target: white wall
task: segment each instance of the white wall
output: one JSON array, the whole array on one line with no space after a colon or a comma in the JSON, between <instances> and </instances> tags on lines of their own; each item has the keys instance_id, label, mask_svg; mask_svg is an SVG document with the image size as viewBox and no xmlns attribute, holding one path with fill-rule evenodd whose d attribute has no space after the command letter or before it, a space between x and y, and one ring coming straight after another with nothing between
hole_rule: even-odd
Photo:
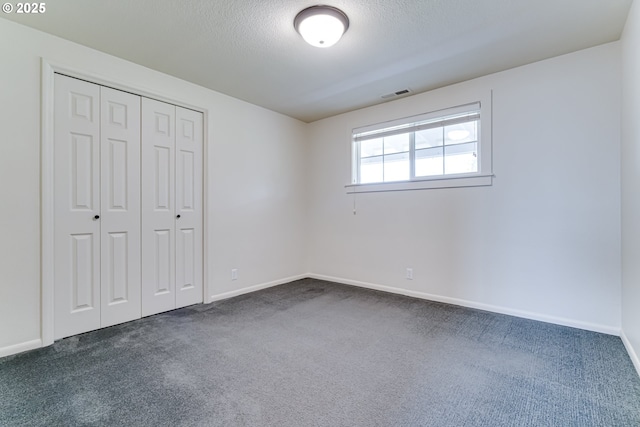
<instances>
[{"instance_id":1,"label":"white wall","mask_svg":"<svg viewBox=\"0 0 640 427\"><path fill-rule=\"evenodd\" d=\"M0 219L0 356L36 345L40 335L40 96L41 57L60 64L167 97L208 110L208 156L205 163L209 171L207 212L209 224L208 247L209 286L213 297L238 292L245 288L295 276L304 272L304 186L305 125L298 121L76 44L0 19L0 194L2 198ZM239 280L231 282L229 275L232 268L239 268Z\"/></svg>"},{"instance_id":2,"label":"white wall","mask_svg":"<svg viewBox=\"0 0 640 427\"><path fill-rule=\"evenodd\" d=\"M322 120L309 125L309 165L311 198L309 209L309 269L314 275L420 296L617 334L620 327L620 118L619 43L613 43L499 73L445 88ZM461 93L493 89L493 130L494 186L485 187L360 194L356 198L357 215L352 214L354 200L343 188L350 180L350 133L352 128L426 112L431 107L444 104ZM414 281L404 279L406 266L414 269Z\"/></svg>"},{"instance_id":3,"label":"white wall","mask_svg":"<svg viewBox=\"0 0 640 427\"><path fill-rule=\"evenodd\" d=\"M634 2L630 11L622 38L622 91L623 95L622 128L622 321L623 339L640 374L640 207L640 51L640 4Z\"/></svg>"}]
</instances>

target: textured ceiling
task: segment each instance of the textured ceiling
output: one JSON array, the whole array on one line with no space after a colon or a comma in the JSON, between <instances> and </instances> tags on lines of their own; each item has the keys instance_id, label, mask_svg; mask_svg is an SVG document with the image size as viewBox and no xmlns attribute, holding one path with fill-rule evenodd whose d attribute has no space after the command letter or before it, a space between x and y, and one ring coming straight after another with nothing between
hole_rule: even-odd
<instances>
[{"instance_id":1,"label":"textured ceiling","mask_svg":"<svg viewBox=\"0 0 640 427\"><path fill-rule=\"evenodd\" d=\"M46 13L41 15L8 14L3 17L261 106L307 122L382 102L381 96L407 87L416 93L619 39L632 0L332 0L327 3L344 11L350 17L350 28L341 41L330 49L320 49L307 45L293 28L293 19L300 10L318 3L306 0L54 0L46 3Z\"/></svg>"}]
</instances>

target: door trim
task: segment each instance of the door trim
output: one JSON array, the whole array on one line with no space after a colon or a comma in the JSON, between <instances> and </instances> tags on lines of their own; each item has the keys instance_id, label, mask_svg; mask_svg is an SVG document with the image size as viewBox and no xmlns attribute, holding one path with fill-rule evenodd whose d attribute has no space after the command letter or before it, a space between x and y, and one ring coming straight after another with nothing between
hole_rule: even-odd
<instances>
[{"instance_id":1,"label":"door trim","mask_svg":"<svg viewBox=\"0 0 640 427\"><path fill-rule=\"evenodd\" d=\"M41 242L41 339L43 347L53 344L54 338L54 191L54 74L58 73L100 85L142 96L197 111L203 113L203 192L202 196L203 218L203 303L211 302L208 279L208 217L206 213L208 205L208 143L209 139L208 120L208 109L180 101L155 91L151 92L138 86L116 81L103 76L87 72L41 58L41 156L40 160Z\"/></svg>"}]
</instances>

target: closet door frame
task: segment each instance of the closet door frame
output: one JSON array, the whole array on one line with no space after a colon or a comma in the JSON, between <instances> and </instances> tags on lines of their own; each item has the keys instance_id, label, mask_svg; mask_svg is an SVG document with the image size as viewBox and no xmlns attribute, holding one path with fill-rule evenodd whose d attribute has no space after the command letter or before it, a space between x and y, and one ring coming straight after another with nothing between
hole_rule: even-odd
<instances>
[{"instance_id":1,"label":"closet door frame","mask_svg":"<svg viewBox=\"0 0 640 427\"><path fill-rule=\"evenodd\" d=\"M203 114L202 202L203 210L202 237L203 273L203 302L208 303L212 301L208 283L208 222L206 211L208 204L208 126L208 110L199 106L189 104L165 95L160 92L150 92L135 85L109 79L102 76L80 70L42 58L41 63L41 153L41 197L41 339L33 342L29 349L52 345L54 341L54 197L54 185L54 74L58 73L100 85L142 96L200 112Z\"/></svg>"}]
</instances>

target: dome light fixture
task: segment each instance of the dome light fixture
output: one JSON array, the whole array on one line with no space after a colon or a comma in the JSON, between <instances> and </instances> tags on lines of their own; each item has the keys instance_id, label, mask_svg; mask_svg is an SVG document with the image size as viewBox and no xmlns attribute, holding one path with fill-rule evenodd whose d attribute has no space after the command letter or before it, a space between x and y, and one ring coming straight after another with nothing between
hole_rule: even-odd
<instances>
[{"instance_id":1,"label":"dome light fixture","mask_svg":"<svg viewBox=\"0 0 640 427\"><path fill-rule=\"evenodd\" d=\"M329 47L338 42L349 26L349 20L346 14L340 10L334 7L323 5L316 5L302 10L296 16L294 20L294 26L297 32L302 36L305 41L313 46L323 48Z\"/></svg>"}]
</instances>

